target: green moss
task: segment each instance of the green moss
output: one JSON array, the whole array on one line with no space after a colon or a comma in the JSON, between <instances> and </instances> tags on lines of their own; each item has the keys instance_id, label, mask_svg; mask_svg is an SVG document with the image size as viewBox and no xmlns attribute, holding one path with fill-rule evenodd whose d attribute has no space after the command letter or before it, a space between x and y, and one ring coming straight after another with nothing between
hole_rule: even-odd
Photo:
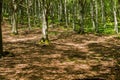
<instances>
[{"instance_id":1,"label":"green moss","mask_svg":"<svg viewBox=\"0 0 120 80\"><path fill-rule=\"evenodd\" d=\"M40 40L39 44L44 45L49 45L50 43L49 39L40 38L42 39Z\"/></svg>"}]
</instances>

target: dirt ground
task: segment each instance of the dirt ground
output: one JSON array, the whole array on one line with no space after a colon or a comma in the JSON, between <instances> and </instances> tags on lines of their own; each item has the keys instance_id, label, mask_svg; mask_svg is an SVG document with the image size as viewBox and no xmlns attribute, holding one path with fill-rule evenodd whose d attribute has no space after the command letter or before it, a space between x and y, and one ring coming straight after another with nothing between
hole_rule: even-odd
<instances>
[{"instance_id":1,"label":"dirt ground","mask_svg":"<svg viewBox=\"0 0 120 80\"><path fill-rule=\"evenodd\" d=\"M11 35L11 28L7 26L9 25L4 25L3 28L3 39L4 51L9 51L10 55L5 56L1 58L0 59L0 80L120 80L120 65L119 67L120 61L120 39L117 38L116 35L108 36L89 34L82 34L84 35L77 34L71 31L67 31L64 29L60 28L50 29L49 36L50 42L51 40L50 45L46 46L45 46L38 44L38 43L42 36L41 31L38 27L34 29L29 32L23 29L19 29L19 35Z\"/></svg>"}]
</instances>

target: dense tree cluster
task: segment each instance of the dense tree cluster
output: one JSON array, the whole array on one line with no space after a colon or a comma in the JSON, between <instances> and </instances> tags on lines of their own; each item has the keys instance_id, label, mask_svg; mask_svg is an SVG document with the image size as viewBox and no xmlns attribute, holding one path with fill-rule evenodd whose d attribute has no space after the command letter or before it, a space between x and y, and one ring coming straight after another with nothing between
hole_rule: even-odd
<instances>
[{"instance_id":1,"label":"dense tree cluster","mask_svg":"<svg viewBox=\"0 0 120 80\"><path fill-rule=\"evenodd\" d=\"M118 34L118 23L119 19L116 17L119 17L120 9L119 10L120 6L119 7L120 1L118 0L81 0L51 0L53 1L47 0L5 0L3 6L3 12L5 16L9 15L9 18L11 22L12 26L12 33L18 34L17 28L17 24L19 23L23 24L27 23L28 24L28 28L31 29L31 26L41 25L41 23L45 24L43 26L47 25L47 26L51 23L65 23L65 24L67 27L71 25L73 26L73 30L74 28L75 30L76 26L79 26L78 32L84 32L85 26L89 26L92 25L92 29L97 32L99 28L99 27L104 26L108 23L108 19L110 22L114 22L114 29ZM89 23L89 25L86 25L86 23ZM44 20L45 19L47 20ZM35 25L32 25L33 24Z\"/></svg>"}]
</instances>

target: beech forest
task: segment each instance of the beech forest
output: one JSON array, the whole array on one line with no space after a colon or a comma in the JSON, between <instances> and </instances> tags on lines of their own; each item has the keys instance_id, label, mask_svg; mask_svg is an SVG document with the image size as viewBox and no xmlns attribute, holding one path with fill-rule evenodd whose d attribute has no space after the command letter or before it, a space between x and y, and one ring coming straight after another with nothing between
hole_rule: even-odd
<instances>
[{"instance_id":1,"label":"beech forest","mask_svg":"<svg viewBox=\"0 0 120 80\"><path fill-rule=\"evenodd\" d=\"M0 0L0 80L120 80L120 0Z\"/></svg>"}]
</instances>

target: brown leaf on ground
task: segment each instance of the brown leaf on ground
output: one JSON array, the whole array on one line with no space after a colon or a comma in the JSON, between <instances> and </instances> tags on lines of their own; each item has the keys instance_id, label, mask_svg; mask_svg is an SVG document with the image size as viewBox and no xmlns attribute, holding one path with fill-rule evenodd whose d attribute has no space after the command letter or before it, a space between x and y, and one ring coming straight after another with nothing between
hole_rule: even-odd
<instances>
[{"instance_id":1,"label":"brown leaf on ground","mask_svg":"<svg viewBox=\"0 0 120 80\"><path fill-rule=\"evenodd\" d=\"M40 39L42 36L40 29L35 28L37 29L32 30L27 34L24 33L24 30L20 29L19 31L19 35L14 36L10 34L10 27L5 26L7 27L3 27L3 40L4 50L12 53L16 56L14 57L8 56L0 58L0 80L73 80L102 80L117 80L117 78L120 78L119 71L120 73L120 66L117 65L120 64L120 40L116 39L115 36L97 36L93 34L86 34L82 35L69 31L65 31L62 29L51 29L48 31L52 32L49 36L51 43L50 45L43 47L41 45L37 44Z\"/></svg>"}]
</instances>

